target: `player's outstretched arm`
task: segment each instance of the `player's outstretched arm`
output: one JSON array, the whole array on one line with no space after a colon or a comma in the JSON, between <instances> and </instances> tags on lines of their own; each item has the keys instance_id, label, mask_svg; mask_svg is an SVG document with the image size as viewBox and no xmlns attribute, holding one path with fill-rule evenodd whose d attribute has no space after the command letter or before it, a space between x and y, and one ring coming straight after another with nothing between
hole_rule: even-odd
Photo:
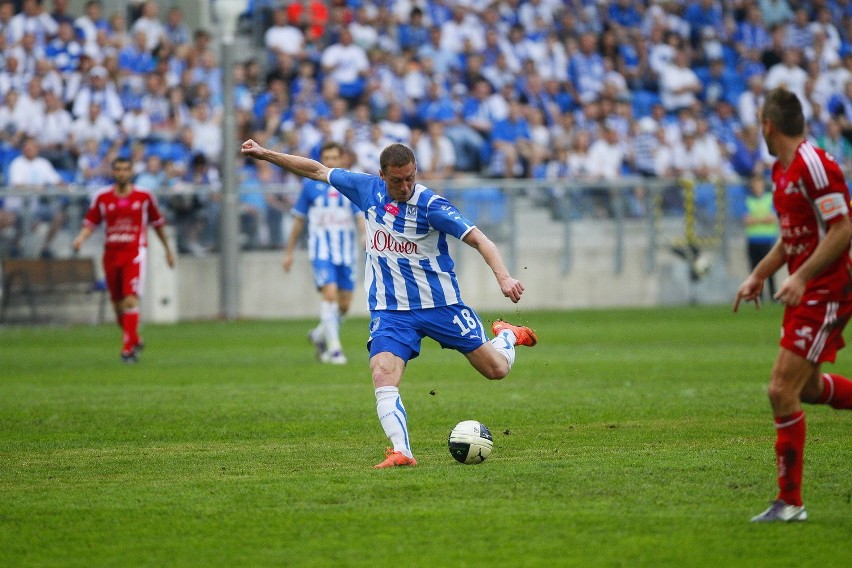
<instances>
[{"instance_id":1,"label":"player's outstretched arm","mask_svg":"<svg viewBox=\"0 0 852 568\"><path fill-rule=\"evenodd\" d=\"M754 301L756 309L760 309L760 297L762 293L765 280L777 271L784 263L786 259L781 239L779 239L770 251L758 264L749 276L743 282L739 287L735 295L733 306L733 312L737 312L742 301Z\"/></svg>"},{"instance_id":2,"label":"player's outstretched arm","mask_svg":"<svg viewBox=\"0 0 852 568\"><path fill-rule=\"evenodd\" d=\"M305 218L300 216L294 216L291 230L285 251L283 262L284 271L288 273L292 265L294 248L305 226Z\"/></svg>"},{"instance_id":3,"label":"player's outstretched arm","mask_svg":"<svg viewBox=\"0 0 852 568\"><path fill-rule=\"evenodd\" d=\"M328 178L328 173L330 169L319 162L305 157L276 152L263 147L253 140L249 139L244 142L241 147L241 155L267 161L289 172L299 176L323 182L327 182Z\"/></svg>"},{"instance_id":4,"label":"player's outstretched arm","mask_svg":"<svg viewBox=\"0 0 852 568\"><path fill-rule=\"evenodd\" d=\"M155 231L165 250L166 254L167 263L170 268L174 268L175 264L175 258L173 252L169 243L168 238L164 226L159 226L155 227Z\"/></svg>"},{"instance_id":5,"label":"player's outstretched arm","mask_svg":"<svg viewBox=\"0 0 852 568\"><path fill-rule=\"evenodd\" d=\"M496 245L478 228L474 228L462 239L465 243L474 248L479 252L485 261L492 270L504 296L510 299L515 303L519 301L524 290L523 284L511 276Z\"/></svg>"},{"instance_id":6,"label":"player's outstretched arm","mask_svg":"<svg viewBox=\"0 0 852 568\"><path fill-rule=\"evenodd\" d=\"M84 225L80 230L78 234L75 238L72 243L72 248L75 253L79 251L84 241L89 238L92 233L92 229Z\"/></svg>"}]
</instances>

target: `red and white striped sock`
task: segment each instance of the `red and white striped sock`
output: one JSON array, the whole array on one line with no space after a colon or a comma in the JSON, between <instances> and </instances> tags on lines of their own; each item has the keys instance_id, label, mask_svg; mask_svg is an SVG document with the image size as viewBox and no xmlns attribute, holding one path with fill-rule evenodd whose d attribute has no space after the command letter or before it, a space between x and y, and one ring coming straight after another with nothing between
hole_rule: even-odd
<instances>
[{"instance_id":1,"label":"red and white striped sock","mask_svg":"<svg viewBox=\"0 0 852 568\"><path fill-rule=\"evenodd\" d=\"M827 404L836 409L852 409L852 380L836 374L822 373L823 391L819 403L822 404Z\"/></svg>"}]
</instances>

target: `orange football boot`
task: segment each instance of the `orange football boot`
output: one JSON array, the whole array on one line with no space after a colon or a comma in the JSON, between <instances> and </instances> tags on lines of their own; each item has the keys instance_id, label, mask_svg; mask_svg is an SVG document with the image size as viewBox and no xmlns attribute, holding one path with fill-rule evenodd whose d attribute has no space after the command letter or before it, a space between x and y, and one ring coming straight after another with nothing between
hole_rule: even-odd
<instances>
[{"instance_id":1,"label":"orange football boot","mask_svg":"<svg viewBox=\"0 0 852 568\"><path fill-rule=\"evenodd\" d=\"M524 346L535 346L537 343L537 337L534 331L528 327L524 326L515 326L501 319L498 319L492 323L492 332L496 337L503 330L508 329L513 332L517 340L516 344Z\"/></svg>"},{"instance_id":2,"label":"orange football boot","mask_svg":"<svg viewBox=\"0 0 852 568\"><path fill-rule=\"evenodd\" d=\"M387 448L386 453L386 459L380 463L374 466L374 468L383 468L399 466L415 466L418 462L413 458L406 457L402 452L396 451L391 448Z\"/></svg>"}]
</instances>

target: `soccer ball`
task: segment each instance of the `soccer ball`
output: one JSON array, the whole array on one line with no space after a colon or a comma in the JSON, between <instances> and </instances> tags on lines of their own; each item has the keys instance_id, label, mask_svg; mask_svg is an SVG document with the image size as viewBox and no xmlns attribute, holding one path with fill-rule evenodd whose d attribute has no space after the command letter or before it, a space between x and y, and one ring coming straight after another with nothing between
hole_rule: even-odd
<instances>
[{"instance_id":1,"label":"soccer ball","mask_svg":"<svg viewBox=\"0 0 852 568\"><path fill-rule=\"evenodd\" d=\"M493 438L491 433L485 425L475 420L466 420L457 424L450 433L448 439L449 452L458 462L466 464L479 464L491 455L493 444Z\"/></svg>"}]
</instances>

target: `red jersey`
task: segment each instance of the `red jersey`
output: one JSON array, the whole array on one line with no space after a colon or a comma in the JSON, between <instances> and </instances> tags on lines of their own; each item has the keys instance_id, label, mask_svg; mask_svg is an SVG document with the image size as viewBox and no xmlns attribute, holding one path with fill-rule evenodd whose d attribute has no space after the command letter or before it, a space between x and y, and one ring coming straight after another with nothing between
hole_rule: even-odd
<instances>
[{"instance_id":1,"label":"red jersey","mask_svg":"<svg viewBox=\"0 0 852 568\"><path fill-rule=\"evenodd\" d=\"M99 190L92 199L91 205L84 218L84 224L91 229L103 222L105 226L105 255L113 253L129 253L134 255L147 246L147 228L162 226L165 222L157 203L156 197L147 190L133 186L131 192L125 196L116 195L114 184Z\"/></svg>"},{"instance_id":2,"label":"red jersey","mask_svg":"<svg viewBox=\"0 0 852 568\"><path fill-rule=\"evenodd\" d=\"M845 216L849 216L849 190L840 167L828 153L804 140L799 146L791 163L785 169L778 160L773 164L772 177L774 185L773 202L780 221L781 236L789 272L794 273L813 252L831 224ZM852 287L852 275L849 254L850 247L847 243L845 251L832 263L807 283L804 298L825 301L847 301Z\"/></svg>"}]
</instances>

